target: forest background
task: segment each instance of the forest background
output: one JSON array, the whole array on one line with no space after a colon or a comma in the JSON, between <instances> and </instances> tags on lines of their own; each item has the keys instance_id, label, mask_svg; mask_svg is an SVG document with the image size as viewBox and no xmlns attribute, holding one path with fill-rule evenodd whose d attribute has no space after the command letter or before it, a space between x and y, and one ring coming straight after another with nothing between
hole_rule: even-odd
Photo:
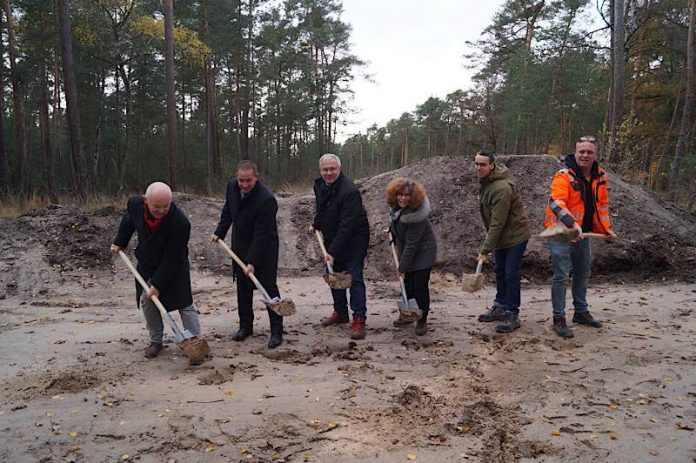
<instances>
[{"instance_id":1,"label":"forest background","mask_svg":"<svg viewBox=\"0 0 696 463\"><path fill-rule=\"evenodd\" d=\"M24 203L78 201L139 191L152 179L166 180L178 191L218 195L237 161L248 158L257 162L266 181L274 188L289 188L316 176L317 156L328 151L341 155L348 175L358 178L390 170L436 155L468 155L484 147L505 154L563 154L572 152L576 138L586 134L598 134L603 163L625 178L643 185L693 213L696 209L696 183L690 180L696 169L693 104L694 70L693 34L696 0L505 0L478 41L461 45L466 63L476 70L471 88L455 89L444 98L430 97L412 110L338 142L338 130L351 114L352 85L366 66L351 50L351 26L341 19L342 3L336 0L45 0L2 0L0 56L0 201ZM602 19L588 22L590 12Z\"/></svg>"}]
</instances>

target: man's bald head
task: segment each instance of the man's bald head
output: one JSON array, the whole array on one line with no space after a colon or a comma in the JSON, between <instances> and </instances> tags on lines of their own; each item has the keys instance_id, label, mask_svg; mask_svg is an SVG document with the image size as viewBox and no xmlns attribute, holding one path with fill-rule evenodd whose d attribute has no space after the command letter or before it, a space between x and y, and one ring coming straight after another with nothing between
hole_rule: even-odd
<instances>
[{"instance_id":1,"label":"man's bald head","mask_svg":"<svg viewBox=\"0 0 696 463\"><path fill-rule=\"evenodd\" d=\"M145 197L148 209L150 213L153 217L158 219L166 216L169 211L171 205L172 195L171 189L165 182L155 182L150 184L146 190Z\"/></svg>"}]
</instances>

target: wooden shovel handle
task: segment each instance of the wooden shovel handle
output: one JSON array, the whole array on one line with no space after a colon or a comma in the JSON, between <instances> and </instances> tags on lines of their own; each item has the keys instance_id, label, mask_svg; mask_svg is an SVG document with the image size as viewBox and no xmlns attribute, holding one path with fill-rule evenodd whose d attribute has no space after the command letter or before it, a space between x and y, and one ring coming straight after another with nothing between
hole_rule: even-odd
<instances>
[{"instance_id":1,"label":"wooden shovel handle","mask_svg":"<svg viewBox=\"0 0 696 463\"><path fill-rule=\"evenodd\" d=\"M218 242L221 246L233 259L241 268L246 270L247 266L231 249L221 238ZM257 279L253 273L249 273L247 276L251 279L254 284L262 293L267 301L272 301L269 295L258 279Z\"/></svg>"},{"instance_id":2,"label":"wooden shovel handle","mask_svg":"<svg viewBox=\"0 0 696 463\"><path fill-rule=\"evenodd\" d=\"M119 250L119 255L141 286L146 293L150 290L150 286L146 282L134 266L126 254L121 250ZM163 316L168 315L167 311L156 296L149 297L159 310Z\"/></svg>"},{"instance_id":3,"label":"wooden shovel handle","mask_svg":"<svg viewBox=\"0 0 696 463\"><path fill-rule=\"evenodd\" d=\"M328 253L324 243L323 236L320 230L315 230L315 234L318 240L325 262L326 260L328 255ZM332 265L327 262L326 263L326 265L328 270L330 274L334 273Z\"/></svg>"},{"instance_id":4,"label":"wooden shovel handle","mask_svg":"<svg viewBox=\"0 0 696 463\"><path fill-rule=\"evenodd\" d=\"M591 232L583 232L583 237L592 238L600 238L605 239L611 236L610 235L606 234Z\"/></svg>"},{"instance_id":5,"label":"wooden shovel handle","mask_svg":"<svg viewBox=\"0 0 696 463\"><path fill-rule=\"evenodd\" d=\"M388 234L390 243L390 246L393 257L397 271L398 273L399 263L399 259L394 242L393 236L389 230Z\"/></svg>"}]
</instances>

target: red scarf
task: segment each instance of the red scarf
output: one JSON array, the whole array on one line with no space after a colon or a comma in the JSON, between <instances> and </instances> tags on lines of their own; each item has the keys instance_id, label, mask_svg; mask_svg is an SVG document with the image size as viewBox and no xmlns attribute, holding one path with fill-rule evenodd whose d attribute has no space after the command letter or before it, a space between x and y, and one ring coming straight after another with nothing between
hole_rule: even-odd
<instances>
[{"instance_id":1,"label":"red scarf","mask_svg":"<svg viewBox=\"0 0 696 463\"><path fill-rule=\"evenodd\" d=\"M144 219L147 226L151 232L154 232L161 224L164 218L164 217L158 219L152 216L150 212L145 199L143 199L144 203Z\"/></svg>"}]
</instances>

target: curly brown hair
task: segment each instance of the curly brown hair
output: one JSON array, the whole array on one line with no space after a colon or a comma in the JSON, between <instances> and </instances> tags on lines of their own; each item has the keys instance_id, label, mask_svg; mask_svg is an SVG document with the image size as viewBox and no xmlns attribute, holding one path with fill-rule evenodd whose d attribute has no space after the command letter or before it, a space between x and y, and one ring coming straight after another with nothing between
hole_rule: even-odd
<instances>
[{"instance_id":1,"label":"curly brown hair","mask_svg":"<svg viewBox=\"0 0 696 463\"><path fill-rule=\"evenodd\" d=\"M420 183L405 177L398 177L391 180L387 185L385 191L386 200L389 206L393 208L398 208L397 193L401 192L405 189L409 189L411 194L408 207L415 209L419 208L424 202L426 195L426 188Z\"/></svg>"}]
</instances>

